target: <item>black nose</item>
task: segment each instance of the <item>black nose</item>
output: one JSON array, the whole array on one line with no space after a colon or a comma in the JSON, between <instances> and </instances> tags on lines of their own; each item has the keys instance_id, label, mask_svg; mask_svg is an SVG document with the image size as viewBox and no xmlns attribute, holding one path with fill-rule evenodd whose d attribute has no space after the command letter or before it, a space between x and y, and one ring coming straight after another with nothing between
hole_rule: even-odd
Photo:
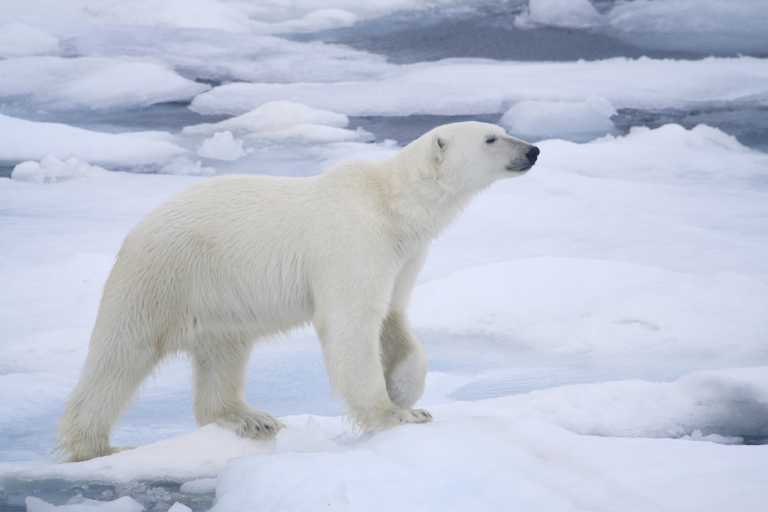
<instances>
[{"instance_id":1,"label":"black nose","mask_svg":"<svg viewBox=\"0 0 768 512\"><path fill-rule=\"evenodd\" d=\"M540 152L539 148L535 146L533 146L527 151L526 156L531 165L533 165L536 161Z\"/></svg>"}]
</instances>

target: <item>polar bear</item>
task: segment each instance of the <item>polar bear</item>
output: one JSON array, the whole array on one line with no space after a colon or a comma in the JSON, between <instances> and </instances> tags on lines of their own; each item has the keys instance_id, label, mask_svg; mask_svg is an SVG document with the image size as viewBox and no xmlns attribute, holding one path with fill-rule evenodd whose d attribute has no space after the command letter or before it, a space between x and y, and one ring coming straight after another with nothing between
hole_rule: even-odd
<instances>
[{"instance_id":1,"label":"polar bear","mask_svg":"<svg viewBox=\"0 0 768 512\"><path fill-rule=\"evenodd\" d=\"M208 179L187 189L148 215L124 240L104 289L84 368L61 421L59 446L69 460L80 461L114 452L108 441L112 425L141 382L165 355L188 352L194 367L194 412L199 425L215 422L247 438L273 437L283 425L269 414L252 409L244 401L245 368L254 340L312 322L317 332L332 387L344 399L350 416L365 430L374 431L405 423L430 422L429 412L412 408L423 392L426 370L425 353L408 328L406 306L431 240L455 217L472 196L500 178L523 175L536 162L539 148L507 135L503 128L487 123L464 122L439 126L412 142L388 160L373 162L349 162L314 177L227 176Z\"/></svg>"}]
</instances>

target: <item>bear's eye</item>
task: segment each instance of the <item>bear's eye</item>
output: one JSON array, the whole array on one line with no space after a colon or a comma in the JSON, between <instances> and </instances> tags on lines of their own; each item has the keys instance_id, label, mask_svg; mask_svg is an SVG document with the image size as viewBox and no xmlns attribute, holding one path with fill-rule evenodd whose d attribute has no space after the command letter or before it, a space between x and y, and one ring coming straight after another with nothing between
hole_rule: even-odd
<instances>
[{"instance_id":1,"label":"bear's eye","mask_svg":"<svg viewBox=\"0 0 768 512\"><path fill-rule=\"evenodd\" d=\"M485 142L488 144L493 144L495 141L496 143L497 138L495 135L491 135L486 137Z\"/></svg>"}]
</instances>

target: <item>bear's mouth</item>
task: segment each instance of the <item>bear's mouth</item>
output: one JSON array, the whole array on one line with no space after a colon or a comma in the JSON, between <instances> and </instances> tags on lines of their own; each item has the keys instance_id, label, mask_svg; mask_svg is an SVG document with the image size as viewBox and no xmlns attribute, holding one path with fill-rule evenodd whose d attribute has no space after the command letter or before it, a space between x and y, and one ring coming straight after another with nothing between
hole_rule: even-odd
<instances>
[{"instance_id":1,"label":"bear's mouth","mask_svg":"<svg viewBox=\"0 0 768 512\"><path fill-rule=\"evenodd\" d=\"M512 164L509 164L504 168L509 171L522 172L526 172L532 168L533 164L528 163L520 167Z\"/></svg>"}]
</instances>

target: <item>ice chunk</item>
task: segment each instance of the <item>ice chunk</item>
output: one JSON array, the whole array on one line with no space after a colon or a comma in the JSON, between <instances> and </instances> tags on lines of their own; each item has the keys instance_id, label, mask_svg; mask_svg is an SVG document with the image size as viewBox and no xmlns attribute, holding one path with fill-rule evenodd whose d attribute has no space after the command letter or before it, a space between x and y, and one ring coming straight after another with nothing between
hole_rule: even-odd
<instances>
[{"instance_id":1,"label":"ice chunk","mask_svg":"<svg viewBox=\"0 0 768 512\"><path fill-rule=\"evenodd\" d=\"M181 156L173 159L160 168L160 172L165 174L199 176L209 176L215 174L215 169L207 166L203 166L202 162L198 160L193 160L185 156Z\"/></svg>"},{"instance_id":2,"label":"ice chunk","mask_svg":"<svg viewBox=\"0 0 768 512\"><path fill-rule=\"evenodd\" d=\"M202 157L220 160L231 161L236 160L247 154L243 147L243 141L234 137L231 131L215 132L211 137L204 140L197 151L197 154Z\"/></svg>"},{"instance_id":3,"label":"ice chunk","mask_svg":"<svg viewBox=\"0 0 768 512\"><path fill-rule=\"evenodd\" d=\"M768 59L742 58L710 58L692 61L618 58L597 61L526 63L466 59L404 65L376 80L347 81L335 83L235 83L223 85L195 97L191 105L192 110L206 114L243 114L267 102L290 99L312 107L351 115L468 114L505 112L514 102L528 100L551 101L584 101L593 96L603 97L616 108L627 107L647 108L681 106L696 103L738 99L768 93Z\"/></svg>"},{"instance_id":4,"label":"ice chunk","mask_svg":"<svg viewBox=\"0 0 768 512\"><path fill-rule=\"evenodd\" d=\"M34 497L27 497L26 502L27 512L142 512L145 508L139 503L127 495L112 501L101 501L81 498L71 500L68 504L57 506L48 503L41 499Z\"/></svg>"},{"instance_id":5,"label":"ice chunk","mask_svg":"<svg viewBox=\"0 0 768 512\"><path fill-rule=\"evenodd\" d=\"M515 24L522 28L533 26L539 24L571 28L583 28L595 26L601 23L601 16L589 0L529 0L528 9L515 18Z\"/></svg>"},{"instance_id":6,"label":"ice chunk","mask_svg":"<svg viewBox=\"0 0 768 512\"><path fill-rule=\"evenodd\" d=\"M259 132L271 132L288 129L294 126L308 124L344 128L350 123L346 115L326 110L309 107L300 103L289 101L271 101L263 104L247 113L216 123L192 125L184 128L182 133L189 134L206 134L218 131L225 130L240 134Z\"/></svg>"},{"instance_id":7,"label":"ice chunk","mask_svg":"<svg viewBox=\"0 0 768 512\"><path fill-rule=\"evenodd\" d=\"M200 494L213 493L215 490L217 482L217 478L202 478L185 482L181 485L180 490L181 492L191 494Z\"/></svg>"},{"instance_id":8,"label":"ice chunk","mask_svg":"<svg viewBox=\"0 0 768 512\"><path fill-rule=\"evenodd\" d=\"M360 128L353 130L324 125L310 124L298 124L293 126L272 132L259 132L248 135L248 138L258 140L262 139L273 140L294 140L318 143L347 142L354 141L374 141L374 135Z\"/></svg>"},{"instance_id":9,"label":"ice chunk","mask_svg":"<svg viewBox=\"0 0 768 512\"><path fill-rule=\"evenodd\" d=\"M534 137L578 137L587 135L604 134L615 129L610 117L617 113L612 105L605 99L594 97L582 102L554 101L542 101L538 100L524 101L515 104L501 117L500 124L507 128L511 133Z\"/></svg>"},{"instance_id":10,"label":"ice chunk","mask_svg":"<svg viewBox=\"0 0 768 512\"><path fill-rule=\"evenodd\" d=\"M348 10L340 9L319 9L310 12L299 18L286 20L278 22L255 22L256 29L262 32L269 33L282 33L286 32L291 33L315 31L324 30L352 25L358 21L358 16Z\"/></svg>"},{"instance_id":11,"label":"ice chunk","mask_svg":"<svg viewBox=\"0 0 768 512\"><path fill-rule=\"evenodd\" d=\"M164 65L125 58L106 58L94 57L72 58L46 57L24 57L0 61L0 76L4 77L0 84L0 99L51 109L86 109L91 110L141 107L163 102L186 100L208 89L207 85L185 79Z\"/></svg>"},{"instance_id":12,"label":"ice chunk","mask_svg":"<svg viewBox=\"0 0 768 512\"><path fill-rule=\"evenodd\" d=\"M90 165L73 157L63 160L53 156L47 156L39 162L31 161L23 162L15 166L12 172L11 178L15 180L24 181L30 181L40 183L51 183L81 177L86 177L101 176L108 172L104 169L100 167Z\"/></svg>"},{"instance_id":13,"label":"ice chunk","mask_svg":"<svg viewBox=\"0 0 768 512\"><path fill-rule=\"evenodd\" d=\"M373 138L371 134L360 129L352 130L344 128L350 123L348 117L343 114L309 107L299 103L288 101L276 101L266 103L247 113L216 123L194 125L183 128L183 134L205 134L224 130L243 135L252 140L276 140L296 139L318 143L364 140L369 140Z\"/></svg>"},{"instance_id":14,"label":"ice chunk","mask_svg":"<svg viewBox=\"0 0 768 512\"><path fill-rule=\"evenodd\" d=\"M21 23L8 23L10 24L0 25L0 58L5 57L15 57L37 55L49 55L58 53L59 49L59 39L48 33L35 27ZM11 78L6 76L5 80Z\"/></svg>"},{"instance_id":15,"label":"ice chunk","mask_svg":"<svg viewBox=\"0 0 768 512\"><path fill-rule=\"evenodd\" d=\"M168 510L168 512L192 512L191 508L179 502L175 502Z\"/></svg>"},{"instance_id":16,"label":"ice chunk","mask_svg":"<svg viewBox=\"0 0 768 512\"><path fill-rule=\"evenodd\" d=\"M54 156L60 159L76 158L93 163L119 168L149 166L166 161L186 151L175 143L173 136L164 132L136 132L115 134L88 130L57 123L33 122L0 114L0 160L16 162L28 160L39 160L49 156Z\"/></svg>"}]
</instances>

